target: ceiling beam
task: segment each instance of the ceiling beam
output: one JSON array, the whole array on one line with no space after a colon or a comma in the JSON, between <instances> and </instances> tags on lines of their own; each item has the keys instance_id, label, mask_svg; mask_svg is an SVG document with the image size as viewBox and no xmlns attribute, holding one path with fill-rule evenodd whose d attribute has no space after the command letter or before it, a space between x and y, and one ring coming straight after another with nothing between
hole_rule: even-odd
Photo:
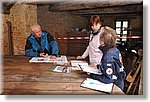
<instances>
[{"instance_id":1,"label":"ceiling beam","mask_svg":"<svg viewBox=\"0 0 150 102\"><path fill-rule=\"evenodd\" d=\"M14 1L6 1L4 2L3 0L2 5L3 13L5 14L9 14L10 12L10 10L17 1L18 0Z\"/></svg>"},{"instance_id":2,"label":"ceiling beam","mask_svg":"<svg viewBox=\"0 0 150 102\"><path fill-rule=\"evenodd\" d=\"M101 7L105 7L120 6L134 4L140 4L143 2L140 0L138 0L134 1L136 0L131 1L133 0L130 1L126 0L128 1L122 0L105 0L107 1L103 0L99 0L99 2L62 2L54 3L49 6L49 11L56 11L54 12L59 11L57 12L66 11L72 11L81 10L92 9L100 7L103 8Z\"/></svg>"},{"instance_id":3,"label":"ceiling beam","mask_svg":"<svg viewBox=\"0 0 150 102\"><path fill-rule=\"evenodd\" d=\"M119 6L109 7L97 8L93 9L81 10L71 11L71 13L79 15L94 14L99 14L103 15L110 14L130 14L134 13L134 14L138 13L142 13L143 11L143 5L139 4L141 5L129 5Z\"/></svg>"}]
</instances>

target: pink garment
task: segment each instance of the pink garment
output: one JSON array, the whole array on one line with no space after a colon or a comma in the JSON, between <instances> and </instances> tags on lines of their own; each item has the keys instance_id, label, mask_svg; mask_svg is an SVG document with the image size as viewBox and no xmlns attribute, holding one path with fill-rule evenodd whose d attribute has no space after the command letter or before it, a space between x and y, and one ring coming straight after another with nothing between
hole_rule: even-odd
<instances>
[{"instance_id":1,"label":"pink garment","mask_svg":"<svg viewBox=\"0 0 150 102\"><path fill-rule=\"evenodd\" d=\"M103 26L98 34L93 36L93 35L92 33L90 36L90 42L86 50L83 54L82 57L85 58L89 55L90 64L100 64L102 56L103 55L101 51L98 47L100 46L99 39L100 41L100 35L103 28ZM93 37L93 40L92 38Z\"/></svg>"}]
</instances>

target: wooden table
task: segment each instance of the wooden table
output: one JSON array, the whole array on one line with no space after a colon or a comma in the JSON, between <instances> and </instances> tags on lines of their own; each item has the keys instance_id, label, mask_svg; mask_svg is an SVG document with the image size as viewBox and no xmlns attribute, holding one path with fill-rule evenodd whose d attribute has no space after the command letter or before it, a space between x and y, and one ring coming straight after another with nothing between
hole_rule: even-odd
<instances>
[{"instance_id":1,"label":"wooden table","mask_svg":"<svg viewBox=\"0 0 150 102\"><path fill-rule=\"evenodd\" d=\"M4 56L3 61L4 61L3 64L3 90L2 94L4 95L11 94L51 94L66 94L73 95L78 94L78 95L82 94L86 95L91 94L107 94L107 93L96 91L80 87L81 82L89 76L85 73L79 70L73 70L69 73L58 73L50 71L50 68L54 65L52 65L48 63L29 63L30 57L22 56ZM118 87L114 85L112 94L124 94Z\"/></svg>"}]
</instances>

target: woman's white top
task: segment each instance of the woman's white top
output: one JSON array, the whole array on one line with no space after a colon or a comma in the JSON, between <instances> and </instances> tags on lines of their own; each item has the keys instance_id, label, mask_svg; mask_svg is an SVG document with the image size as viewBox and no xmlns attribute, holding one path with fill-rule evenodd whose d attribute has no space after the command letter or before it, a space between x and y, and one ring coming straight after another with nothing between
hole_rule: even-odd
<instances>
[{"instance_id":1,"label":"woman's white top","mask_svg":"<svg viewBox=\"0 0 150 102\"><path fill-rule=\"evenodd\" d=\"M85 58L89 55L90 64L100 64L103 53L101 51L98 47L100 46L100 40L99 42L100 38L100 35L103 28L103 26L100 30L100 32L96 35L90 34L90 41L88 47L87 47L85 52L83 53L82 58Z\"/></svg>"}]
</instances>

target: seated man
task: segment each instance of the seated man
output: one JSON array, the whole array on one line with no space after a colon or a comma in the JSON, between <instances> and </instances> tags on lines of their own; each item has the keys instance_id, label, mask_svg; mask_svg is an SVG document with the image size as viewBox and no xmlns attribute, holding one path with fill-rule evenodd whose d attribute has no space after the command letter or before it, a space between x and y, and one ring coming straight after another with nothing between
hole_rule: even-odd
<instances>
[{"instance_id":1,"label":"seated man","mask_svg":"<svg viewBox=\"0 0 150 102\"><path fill-rule=\"evenodd\" d=\"M45 31L42 31L40 25L36 24L32 26L31 29L32 33L28 38L26 42L25 50L25 54L26 56L37 57L35 56L48 57L46 56L51 55L51 58L56 59L57 56L59 51L58 49L58 45L56 41L55 40L52 35Z\"/></svg>"}]
</instances>

